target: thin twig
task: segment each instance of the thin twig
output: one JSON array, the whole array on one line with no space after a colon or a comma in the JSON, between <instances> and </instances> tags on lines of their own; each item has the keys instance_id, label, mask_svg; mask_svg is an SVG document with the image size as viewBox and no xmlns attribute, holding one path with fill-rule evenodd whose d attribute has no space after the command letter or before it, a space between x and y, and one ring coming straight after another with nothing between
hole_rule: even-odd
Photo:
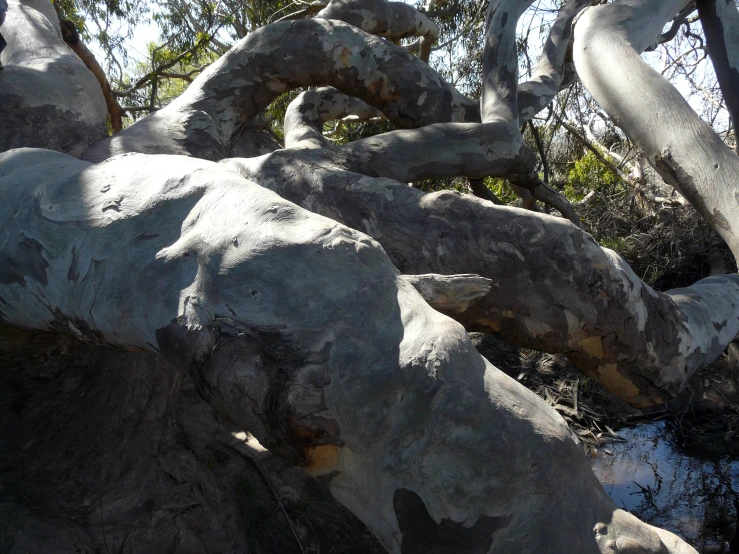
<instances>
[{"instance_id":1,"label":"thin twig","mask_svg":"<svg viewBox=\"0 0 739 554\"><path fill-rule=\"evenodd\" d=\"M276 490L271 480L259 461L259 460L237 448L236 445L230 445L221 441L224 445L228 446L254 466L267 486L283 514L287 522L291 532L300 549L301 553L305 554L304 548L284 505L280 499ZM242 444L246 445L246 440Z\"/></svg>"}]
</instances>

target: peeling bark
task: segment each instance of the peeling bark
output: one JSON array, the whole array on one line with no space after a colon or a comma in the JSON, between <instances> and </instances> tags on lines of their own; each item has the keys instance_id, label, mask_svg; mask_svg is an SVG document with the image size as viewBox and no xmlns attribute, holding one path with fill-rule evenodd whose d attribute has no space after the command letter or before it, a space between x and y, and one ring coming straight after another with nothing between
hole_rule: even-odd
<instances>
[{"instance_id":1,"label":"peeling bark","mask_svg":"<svg viewBox=\"0 0 739 554\"><path fill-rule=\"evenodd\" d=\"M103 96L95 78L79 59L63 42L58 17L50 3L31 0L9 0L9 10L2 31L8 45L1 53L4 70L0 72L0 151L23 146L29 146L53 149L80 157L90 145L108 136L105 124L107 112Z\"/></svg>"},{"instance_id":2,"label":"peeling bark","mask_svg":"<svg viewBox=\"0 0 739 554\"><path fill-rule=\"evenodd\" d=\"M471 301L484 296L490 291L492 280L476 275L451 275L447 276L431 274L405 276L406 280L414 286L429 305L439 311L451 313L461 313L466 311Z\"/></svg>"},{"instance_id":3,"label":"peeling bark","mask_svg":"<svg viewBox=\"0 0 739 554\"><path fill-rule=\"evenodd\" d=\"M444 551L452 534L458 552L570 552L606 554L614 544L652 554L695 552L672 534L650 527L615 507L593 475L579 445L559 415L535 395L493 367L476 352L463 327L431 309L373 239L303 209L213 163L184 157L128 155L94 166L48 150L17 150L0 154L0 218L5 234L0 291L3 323L72 335L89 342L160 353L192 377L201 394L227 419L252 432L262 444L328 482L333 495L360 517L391 552Z\"/></svg>"}]
</instances>

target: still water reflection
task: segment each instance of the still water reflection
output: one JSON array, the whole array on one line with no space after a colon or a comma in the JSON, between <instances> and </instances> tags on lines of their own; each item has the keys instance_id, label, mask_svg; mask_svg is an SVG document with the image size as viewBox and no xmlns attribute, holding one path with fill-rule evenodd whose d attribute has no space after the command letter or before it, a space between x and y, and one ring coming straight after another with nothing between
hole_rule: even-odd
<instances>
[{"instance_id":1,"label":"still water reflection","mask_svg":"<svg viewBox=\"0 0 739 554\"><path fill-rule=\"evenodd\" d=\"M593 468L608 493L618 506L628 510L646 522L665 528L681 536L701 551L722 551L717 547L726 543L732 547L724 552L739 552L739 538L735 537L739 502L739 457L720 456L713 454L702 456L688 455L678 448L667 424L661 422L618 431L628 441L603 448L592 462Z\"/></svg>"}]
</instances>

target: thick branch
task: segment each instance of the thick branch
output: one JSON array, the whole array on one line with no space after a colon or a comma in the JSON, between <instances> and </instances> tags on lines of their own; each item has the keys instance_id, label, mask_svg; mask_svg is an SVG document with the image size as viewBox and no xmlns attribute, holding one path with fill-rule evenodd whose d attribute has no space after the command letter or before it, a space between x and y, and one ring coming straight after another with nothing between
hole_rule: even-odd
<instances>
[{"instance_id":1,"label":"thick branch","mask_svg":"<svg viewBox=\"0 0 739 554\"><path fill-rule=\"evenodd\" d=\"M529 80L518 85L518 106L519 116L522 122L529 120L548 105L562 88L564 82L569 48L571 44L572 34L572 24L575 18L586 6L590 5L591 0L567 0L560 10L557 18L552 25L542 53L535 67Z\"/></svg>"},{"instance_id":2,"label":"thick branch","mask_svg":"<svg viewBox=\"0 0 739 554\"><path fill-rule=\"evenodd\" d=\"M490 0L485 23L485 44L483 54L483 63L481 107L481 120L487 122L501 119L519 127L517 97L518 75L518 60L516 42L516 28L518 20L533 0Z\"/></svg>"},{"instance_id":3,"label":"thick branch","mask_svg":"<svg viewBox=\"0 0 739 554\"><path fill-rule=\"evenodd\" d=\"M201 73L184 94L167 106L92 149L85 155L88 160L101 160L118 153L137 151L186 154L208 159L220 159L228 155L228 141L236 128L265 108L283 92L302 86L332 85L349 96L358 98L380 109L399 127L415 127L439 121L465 121L479 117L476 105L453 88L423 62L387 41L367 34L347 24L323 19L312 19L272 24L251 33L224 56Z\"/></svg>"},{"instance_id":4,"label":"thick branch","mask_svg":"<svg viewBox=\"0 0 739 554\"><path fill-rule=\"evenodd\" d=\"M366 236L301 209L277 195L211 163L191 158L135 155L90 165L50 151L26 150L0 154L0 220L6 232L0 255L1 318L4 323L74 335L82 340L158 352L191 376L199 391L225 419L254 434L262 444L316 476L323 476L336 498L360 517L392 554L448 547L450 539L473 552L536 554L543 552L609 553L614 542L650 554L686 554L693 551L673 535L648 526L614 506L598 482L565 422L538 397L493 367L476 352L463 328L430 308L377 243Z\"/></svg>"},{"instance_id":5,"label":"thick branch","mask_svg":"<svg viewBox=\"0 0 739 554\"><path fill-rule=\"evenodd\" d=\"M469 329L491 331L516 344L545 351L565 353L580 368L626 400L640 406L665 402L677 394L692 375L715 359L739 331L739 276L712 277L683 290L659 294L641 281L617 254L599 247L588 234L559 218L495 205L453 192L427 194L388 179L376 179L335 170L337 161L326 157L325 151L307 151L279 152L257 160L235 160L228 163L249 178L260 178L283 197L367 233L381 243L399 269L405 274L446 274L473 273L493 280L493 287L486 297L471 302L468 311L454 316Z\"/></svg>"},{"instance_id":6,"label":"thick branch","mask_svg":"<svg viewBox=\"0 0 739 554\"><path fill-rule=\"evenodd\" d=\"M347 96L332 88L320 88L310 90L302 93L290 103L285 114L284 125L285 147L330 147L330 142L323 136L323 127L324 123L349 116L355 116L361 119L369 119L375 117L383 117L382 112L358 99Z\"/></svg>"},{"instance_id":7,"label":"thick branch","mask_svg":"<svg viewBox=\"0 0 739 554\"><path fill-rule=\"evenodd\" d=\"M529 173L534 161L533 154L524 146L519 130L504 122L484 123L439 123L415 129L398 130L358 140L333 148L341 157L346 167L358 173L375 177L384 177L407 183L433 178L464 176L474 179L480 179L486 176L509 176Z\"/></svg>"},{"instance_id":8,"label":"thick branch","mask_svg":"<svg viewBox=\"0 0 739 554\"><path fill-rule=\"evenodd\" d=\"M107 116L106 104L98 81L82 62L63 42L57 15L50 3L44 1L10 0L7 18L1 30L9 45L2 51L2 61L5 68L0 74L0 152L12 148L28 146L49 148L79 156L93 143L108 135L105 123Z\"/></svg>"},{"instance_id":9,"label":"thick branch","mask_svg":"<svg viewBox=\"0 0 739 554\"><path fill-rule=\"evenodd\" d=\"M739 134L736 123L739 119L739 12L733 0L698 0L697 5L702 25L705 33L708 50L728 110L734 123L735 144L739 145Z\"/></svg>"},{"instance_id":10,"label":"thick branch","mask_svg":"<svg viewBox=\"0 0 739 554\"><path fill-rule=\"evenodd\" d=\"M385 0L332 0L316 17L346 22L371 34L394 40L412 37L421 37L419 56L423 61L428 62L431 50L438 37L438 28L433 21L410 5L403 2L389 2Z\"/></svg>"},{"instance_id":11,"label":"thick branch","mask_svg":"<svg viewBox=\"0 0 739 554\"><path fill-rule=\"evenodd\" d=\"M739 159L712 129L699 118L676 89L642 60L638 54L661 32L663 24L688 3L682 0L673 0L657 3L640 0L625 0L620 3L591 7L578 20L575 31L575 62L581 80L601 106L645 154L650 164L694 206L728 244L735 256L739 256L739 205L735 198L739 191Z\"/></svg>"}]
</instances>

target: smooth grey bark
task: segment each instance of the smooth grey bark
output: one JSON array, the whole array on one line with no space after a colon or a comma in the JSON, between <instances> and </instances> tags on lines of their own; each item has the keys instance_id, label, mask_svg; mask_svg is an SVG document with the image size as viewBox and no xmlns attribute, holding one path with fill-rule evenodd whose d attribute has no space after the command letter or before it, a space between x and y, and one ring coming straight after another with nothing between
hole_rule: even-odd
<instances>
[{"instance_id":1,"label":"smooth grey bark","mask_svg":"<svg viewBox=\"0 0 739 554\"><path fill-rule=\"evenodd\" d=\"M493 367L477 353L463 327L430 308L407 279L401 276L379 244L367 236L305 210L211 162L176 156L127 155L94 166L52 151L22 149L0 154L0 189L6 201L0 204L0 219L4 233L0 285L3 323L71 335L89 342L159 353L191 376L201 394L226 419L253 433L262 444L328 482L333 495L366 523L390 552L443 551L539 553L543 551L603 554L636 546L650 554L695 552L674 535L648 526L614 506L592 473L581 448L559 415L531 392Z\"/></svg>"},{"instance_id":2,"label":"smooth grey bark","mask_svg":"<svg viewBox=\"0 0 739 554\"><path fill-rule=\"evenodd\" d=\"M424 62L428 63L432 47L438 37L438 28L434 22L425 15L404 2L389 2L385 0L332 0L327 6L318 13L316 17L346 22L371 34L397 41L404 38L415 37L420 37L419 56Z\"/></svg>"},{"instance_id":3,"label":"smooth grey bark","mask_svg":"<svg viewBox=\"0 0 739 554\"><path fill-rule=\"evenodd\" d=\"M448 84L425 63L384 39L375 37L345 23L319 19L275 23L254 31L201 73L182 95L167 106L90 149L84 156L88 161L101 161L115 154L131 152L181 154L214 160L230 157L229 141L237 128L258 114L283 92L302 86L330 85L379 109L398 127L416 127L439 121L464 121L476 118L477 106ZM264 153L256 150L252 155Z\"/></svg>"},{"instance_id":4,"label":"smooth grey bark","mask_svg":"<svg viewBox=\"0 0 739 554\"><path fill-rule=\"evenodd\" d=\"M527 0L491 0L488 5L485 24L485 41L482 64L481 120L485 123L502 120L510 123L514 128L519 128L517 99L518 77L518 62L516 40L516 26L521 15L534 2Z\"/></svg>"},{"instance_id":5,"label":"smooth grey bark","mask_svg":"<svg viewBox=\"0 0 739 554\"><path fill-rule=\"evenodd\" d=\"M426 194L393 180L352 173L342 165L342 159L325 150L280 151L250 160L239 159L222 162L303 207L366 233L379 242L403 274L472 273L493 280L489 294L471 302L464 314L447 313L470 329L496 333L509 342L543 351L565 353L577 367L632 404L643 407L667 401L677 395L695 373L717 358L739 331L739 277L732 275L710 277L686 289L658 293L641 281L617 254L601 247L585 232L559 218L508 207L496 206L470 196L452 192Z\"/></svg>"},{"instance_id":6,"label":"smooth grey bark","mask_svg":"<svg viewBox=\"0 0 739 554\"><path fill-rule=\"evenodd\" d=\"M88 147L107 136L106 124L107 110L104 98L95 78L82 62L63 42L56 12L48 2L37 0L9 0L9 10L2 31L8 45L3 51L0 60L5 68L0 73L0 151L21 146L43 147L80 157Z\"/></svg>"},{"instance_id":7,"label":"smooth grey bark","mask_svg":"<svg viewBox=\"0 0 739 554\"><path fill-rule=\"evenodd\" d=\"M254 433L265 446L327 482L334 496L363 519L391 552L443 551L496 552L694 552L676 537L643 524L608 501L562 419L527 390L501 374L474 351L463 327L430 308L414 286L469 325L506 332L518 341L569 349L580 365L637 406L668 398L739 329L736 308L739 286L735 277L715 277L673 294L658 294L642 283L618 257L563 220L491 205L450 192L426 196L391 179L350 173L362 165L379 173L381 157L363 155L356 144L338 148L295 148L248 160L230 160L225 167L188 156L121 155L94 166L50 151L14 150L0 155L0 319L6 324L67 334L94 343L159 353L191 376L202 396L226 419ZM473 168L505 166L522 153L510 59L516 53L507 43L502 54L488 49L487 82L503 107L484 102L485 123L458 123L470 104L417 59L346 24L317 19L271 26L245 39L161 117L142 120L120 142L107 141L95 155L131 147L218 158L232 150L232 138L284 89L323 80L373 105L415 130L399 130L376 139L416 152L427 137L440 144L446 132L458 139L448 153L429 147L425 160L433 165L437 152L445 156L430 173L460 168L469 143ZM267 186L317 212L348 221L386 242L386 252L371 238L289 203ZM516 23L494 12L486 33L503 44ZM476 273L471 291L465 278L403 277L392 262L415 273ZM418 83L400 86L416 70L427 96L417 96ZM424 113L431 105L440 107L440 115ZM480 271L445 270L468 265ZM504 0L495 9L517 8ZM444 290L453 298L444 307ZM495 86L495 71L505 78ZM428 171L414 162L413 172ZM431 263L437 270L416 270Z\"/></svg>"},{"instance_id":8,"label":"smooth grey bark","mask_svg":"<svg viewBox=\"0 0 739 554\"><path fill-rule=\"evenodd\" d=\"M311 89L302 93L290 103L285 113L284 126L285 147L289 148L298 146L327 147L331 144L323 135L323 125L327 122L352 116L361 120L385 116L382 112L359 99L350 97L330 87Z\"/></svg>"},{"instance_id":9,"label":"smooth grey bark","mask_svg":"<svg viewBox=\"0 0 739 554\"><path fill-rule=\"evenodd\" d=\"M739 145L739 131L736 124L739 113L739 12L734 2L730 0L697 0L697 5L709 52L724 99L734 125L735 144Z\"/></svg>"},{"instance_id":10,"label":"smooth grey bark","mask_svg":"<svg viewBox=\"0 0 739 554\"><path fill-rule=\"evenodd\" d=\"M660 33L665 22L686 5L687 1L673 0L658 3L635 0L624 0L618 3L588 8L576 22L574 57L578 73L583 83L602 107L639 147L664 180L675 187L699 212L725 241L737 258L739 252L739 158L692 109L676 89L642 60L639 55Z\"/></svg>"},{"instance_id":11,"label":"smooth grey bark","mask_svg":"<svg viewBox=\"0 0 739 554\"><path fill-rule=\"evenodd\" d=\"M527 81L518 85L518 95L517 100L520 123L528 121L539 112L548 106L565 83L567 75L574 73L574 68L568 68L568 52L573 36L573 22L578 14L587 6L591 4L590 0L567 0L562 7L550 30L548 38L544 45L543 51L532 72L531 78Z\"/></svg>"}]
</instances>

